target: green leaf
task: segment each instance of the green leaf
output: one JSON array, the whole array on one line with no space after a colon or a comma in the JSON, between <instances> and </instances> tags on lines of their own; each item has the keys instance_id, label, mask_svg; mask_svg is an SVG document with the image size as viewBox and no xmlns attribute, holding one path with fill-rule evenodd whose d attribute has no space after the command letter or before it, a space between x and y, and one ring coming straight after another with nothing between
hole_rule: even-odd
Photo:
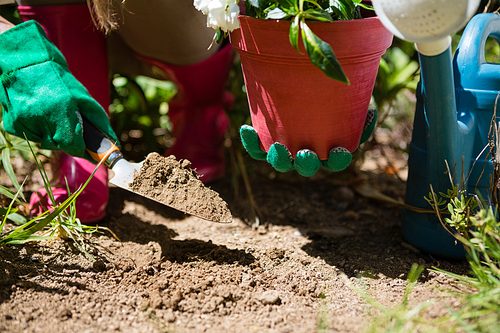
<instances>
[{"instance_id":1,"label":"green leaf","mask_svg":"<svg viewBox=\"0 0 500 333\"><path fill-rule=\"evenodd\" d=\"M277 3L283 10L288 9L293 9L294 7L294 1L288 0L276 0Z\"/></svg>"},{"instance_id":2,"label":"green leaf","mask_svg":"<svg viewBox=\"0 0 500 333\"><path fill-rule=\"evenodd\" d=\"M4 136L3 126L3 122L2 124L2 130L0 132L0 142L2 146L8 147L8 140L7 142L5 135Z\"/></svg>"},{"instance_id":3,"label":"green leaf","mask_svg":"<svg viewBox=\"0 0 500 333\"><path fill-rule=\"evenodd\" d=\"M16 178L11 162L10 149L3 149L2 151L2 155L1 160L2 158L2 164L9 178L16 189L16 190L20 190L20 186ZM18 195L24 200L25 200L23 193L22 192Z\"/></svg>"},{"instance_id":4,"label":"green leaf","mask_svg":"<svg viewBox=\"0 0 500 333\"><path fill-rule=\"evenodd\" d=\"M303 17L306 19L317 21L326 22L333 22L333 20L331 16L328 12L321 10L311 9L307 10L303 12Z\"/></svg>"},{"instance_id":5,"label":"green leaf","mask_svg":"<svg viewBox=\"0 0 500 333\"><path fill-rule=\"evenodd\" d=\"M83 188L81 188L69 197L60 205L55 208L52 212L41 219L35 219L30 221L26 224L19 227L13 230L4 238L0 240L0 244L20 244L15 242L20 242L28 241L32 240L33 234L36 232L41 230L64 211L76 198L81 192Z\"/></svg>"},{"instance_id":6,"label":"green leaf","mask_svg":"<svg viewBox=\"0 0 500 333\"><path fill-rule=\"evenodd\" d=\"M18 195L22 192L20 187L20 189L17 192L14 198L10 203L8 207L0 224L0 233L1 233L3 229L8 216L13 209L13 205L16 200ZM3 240L1 236L0 238L0 245ZM23 184L24 186L24 181Z\"/></svg>"},{"instance_id":7,"label":"green leaf","mask_svg":"<svg viewBox=\"0 0 500 333\"><path fill-rule=\"evenodd\" d=\"M300 52L298 45L299 27L300 22L299 17L297 15L291 23L290 27L289 36L290 42L292 46L296 51Z\"/></svg>"},{"instance_id":8,"label":"green leaf","mask_svg":"<svg viewBox=\"0 0 500 333\"><path fill-rule=\"evenodd\" d=\"M261 9L265 9L267 7L268 3L266 0L246 0L251 6L257 8Z\"/></svg>"},{"instance_id":9,"label":"green leaf","mask_svg":"<svg viewBox=\"0 0 500 333\"><path fill-rule=\"evenodd\" d=\"M0 239L0 245L5 244L18 244L36 239L39 236L33 236L34 233L43 229L44 228L66 210L69 206L73 204L76 199L85 188L93 177L102 162L100 161L85 183L79 187L77 191L69 196L66 200L52 210L49 214L48 210L38 217L12 230L5 236ZM44 179L45 186L48 186L48 193L52 194L48 182ZM2 230L5 220L5 218L0 226L0 230ZM39 160L35 159L35 160L40 170ZM11 209L13 200L8 208ZM51 194L51 200L54 202L53 196ZM42 167L41 171L43 171Z\"/></svg>"},{"instance_id":10,"label":"green leaf","mask_svg":"<svg viewBox=\"0 0 500 333\"><path fill-rule=\"evenodd\" d=\"M358 6L364 9L368 10L372 10L372 11L374 10L373 6L367 5L362 3L361 0L359 0ZM358 2L357 0L356 2Z\"/></svg>"},{"instance_id":11,"label":"green leaf","mask_svg":"<svg viewBox=\"0 0 500 333\"><path fill-rule=\"evenodd\" d=\"M16 200L17 203L22 204L22 202L17 198L16 193L5 187L1 186L0 187L0 194L1 194L11 199Z\"/></svg>"},{"instance_id":12,"label":"green leaf","mask_svg":"<svg viewBox=\"0 0 500 333\"><path fill-rule=\"evenodd\" d=\"M28 238L20 239L15 239L9 240L9 242L4 244L18 245L23 244L28 242L41 241L48 240L52 237L50 236L33 236L33 235Z\"/></svg>"},{"instance_id":13,"label":"green leaf","mask_svg":"<svg viewBox=\"0 0 500 333\"><path fill-rule=\"evenodd\" d=\"M22 225L26 223L28 221L26 217L17 213L16 214L17 209L12 209L7 218L8 219L12 222L18 225Z\"/></svg>"},{"instance_id":14,"label":"green leaf","mask_svg":"<svg viewBox=\"0 0 500 333\"><path fill-rule=\"evenodd\" d=\"M397 84L401 84L403 83L407 84L413 77L419 68L419 66L417 62L416 61L412 61L408 63L408 65L398 72L396 72L396 74L393 78L393 83Z\"/></svg>"},{"instance_id":15,"label":"green leaf","mask_svg":"<svg viewBox=\"0 0 500 333\"><path fill-rule=\"evenodd\" d=\"M246 0L246 2L250 4L253 7L260 8L260 4L259 0Z\"/></svg>"},{"instance_id":16,"label":"green leaf","mask_svg":"<svg viewBox=\"0 0 500 333\"><path fill-rule=\"evenodd\" d=\"M280 8L274 8L273 10L269 11L266 18L269 19L277 20L281 20L291 16L288 14Z\"/></svg>"},{"instance_id":17,"label":"green leaf","mask_svg":"<svg viewBox=\"0 0 500 333\"><path fill-rule=\"evenodd\" d=\"M216 31L214 38L214 42L218 44L220 44L224 41L225 35L224 31L220 28L219 27Z\"/></svg>"},{"instance_id":18,"label":"green leaf","mask_svg":"<svg viewBox=\"0 0 500 333\"><path fill-rule=\"evenodd\" d=\"M11 214L15 213L16 211L17 213L17 209L12 209L8 210L10 209L5 207L0 207L0 216L3 216L10 213Z\"/></svg>"},{"instance_id":19,"label":"green leaf","mask_svg":"<svg viewBox=\"0 0 500 333\"><path fill-rule=\"evenodd\" d=\"M354 4L352 0L340 0L340 1L346 9L349 19L353 19L355 14L356 8L357 7L356 4Z\"/></svg>"},{"instance_id":20,"label":"green leaf","mask_svg":"<svg viewBox=\"0 0 500 333\"><path fill-rule=\"evenodd\" d=\"M331 2L331 7L335 14L337 15L340 20L349 20L354 19L354 10L355 8L352 2L353 1L343 0L336 0Z\"/></svg>"},{"instance_id":21,"label":"green leaf","mask_svg":"<svg viewBox=\"0 0 500 333\"><path fill-rule=\"evenodd\" d=\"M258 0L259 4L259 8L266 8L268 6L269 2L266 0Z\"/></svg>"},{"instance_id":22,"label":"green leaf","mask_svg":"<svg viewBox=\"0 0 500 333\"><path fill-rule=\"evenodd\" d=\"M305 22L306 21L301 20L300 24L303 42L308 55L312 63L323 71L328 77L347 84L350 84L348 79L329 44L323 41L312 32Z\"/></svg>"}]
</instances>

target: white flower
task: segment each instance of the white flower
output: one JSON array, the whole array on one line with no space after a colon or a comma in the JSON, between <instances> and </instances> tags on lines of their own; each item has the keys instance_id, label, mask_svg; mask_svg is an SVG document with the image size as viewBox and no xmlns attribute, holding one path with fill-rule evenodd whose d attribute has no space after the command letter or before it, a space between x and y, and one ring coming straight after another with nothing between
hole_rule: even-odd
<instances>
[{"instance_id":1,"label":"white flower","mask_svg":"<svg viewBox=\"0 0 500 333\"><path fill-rule=\"evenodd\" d=\"M206 15L208 14L208 5L210 4L211 0L194 0L194 7L201 12Z\"/></svg>"},{"instance_id":2,"label":"white flower","mask_svg":"<svg viewBox=\"0 0 500 333\"><path fill-rule=\"evenodd\" d=\"M207 15L207 26L216 29L220 27L223 31L231 31L235 29L239 28L238 16L240 12L240 8L237 3L238 0L194 0L195 7Z\"/></svg>"}]
</instances>

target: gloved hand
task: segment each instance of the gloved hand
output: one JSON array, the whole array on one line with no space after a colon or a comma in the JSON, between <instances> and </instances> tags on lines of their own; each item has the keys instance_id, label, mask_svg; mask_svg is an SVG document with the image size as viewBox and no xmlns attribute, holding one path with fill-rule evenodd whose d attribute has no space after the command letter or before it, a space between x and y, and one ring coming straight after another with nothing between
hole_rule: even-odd
<instances>
[{"instance_id":1,"label":"gloved hand","mask_svg":"<svg viewBox=\"0 0 500 333\"><path fill-rule=\"evenodd\" d=\"M118 139L112 129L107 115L103 108L91 97L86 89L70 72L63 56L57 48L48 40L42 27L34 21L28 21L10 29L0 35L0 100L3 110L3 121L4 129L9 133L24 138L25 134L29 141L40 142L43 149L61 150L72 156L83 157L91 161L95 162L85 150L82 127L82 115L86 118L111 139L118 143Z\"/></svg>"},{"instance_id":2,"label":"gloved hand","mask_svg":"<svg viewBox=\"0 0 500 333\"><path fill-rule=\"evenodd\" d=\"M287 172L291 170L296 170L301 176L309 177L313 175L322 167L334 172L340 171L344 169L351 163L352 157L351 153L346 148L340 147L336 147L330 150L329 156L327 160L320 160L315 152L307 149L300 150L294 159L286 146L278 142L271 145L267 153L261 149L258 135L254 128L248 125L243 125L240 129L240 136L244 147L252 158L259 160L265 160L273 166L278 172ZM360 144L364 143L370 136L375 126L377 115L376 110L368 110L368 112L360 142Z\"/></svg>"}]
</instances>

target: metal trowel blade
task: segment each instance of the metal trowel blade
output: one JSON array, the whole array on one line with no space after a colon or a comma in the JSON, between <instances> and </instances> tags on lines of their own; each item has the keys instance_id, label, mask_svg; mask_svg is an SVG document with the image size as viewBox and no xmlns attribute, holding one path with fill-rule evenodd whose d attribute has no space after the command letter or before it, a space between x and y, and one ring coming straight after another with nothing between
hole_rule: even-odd
<instances>
[{"instance_id":1,"label":"metal trowel blade","mask_svg":"<svg viewBox=\"0 0 500 333\"><path fill-rule=\"evenodd\" d=\"M225 223L231 223L233 219L229 220L220 220L215 217L209 218L199 215L194 212L184 210L164 202L159 201L154 198L148 196L137 192L131 189L130 185L134 179L134 175L140 173L144 161L137 163L133 163L121 158L115 163L111 169L113 171L114 175L109 181L111 184L129 191L135 194L139 195L167 206L183 212L190 215L195 216L202 219L214 222Z\"/></svg>"}]
</instances>

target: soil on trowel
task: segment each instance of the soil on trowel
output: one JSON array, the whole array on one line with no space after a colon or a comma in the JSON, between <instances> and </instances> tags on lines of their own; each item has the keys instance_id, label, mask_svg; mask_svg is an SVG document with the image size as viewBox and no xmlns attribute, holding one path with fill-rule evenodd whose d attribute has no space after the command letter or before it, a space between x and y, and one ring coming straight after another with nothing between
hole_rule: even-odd
<instances>
[{"instance_id":1,"label":"soil on trowel","mask_svg":"<svg viewBox=\"0 0 500 333\"><path fill-rule=\"evenodd\" d=\"M198 176L195 170L191 168L191 161L184 159L178 160L173 156L164 157L155 152L148 155L141 168L140 173L134 175L133 181L130 185L131 190L159 202L186 213L212 221L228 223L233 221L231 213L226 202L220 197L218 193L205 186Z\"/></svg>"}]
</instances>

